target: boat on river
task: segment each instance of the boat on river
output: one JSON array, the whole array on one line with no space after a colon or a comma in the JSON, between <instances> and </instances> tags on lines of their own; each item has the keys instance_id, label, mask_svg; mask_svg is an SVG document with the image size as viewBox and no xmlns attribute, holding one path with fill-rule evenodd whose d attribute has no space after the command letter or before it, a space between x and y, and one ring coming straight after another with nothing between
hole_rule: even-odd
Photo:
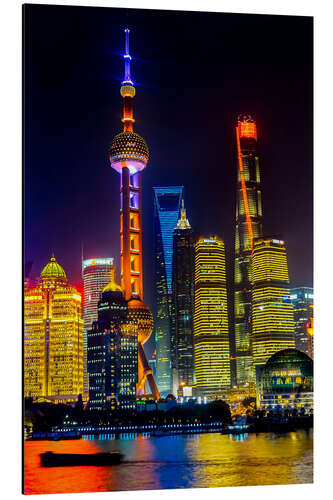
<instances>
[{"instance_id":1,"label":"boat on river","mask_svg":"<svg viewBox=\"0 0 333 500\"><path fill-rule=\"evenodd\" d=\"M107 453L83 454L68 454L56 453L49 451L40 454L42 467L53 467L76 466L107 466L119 464L123 460L123 455L119 452L116 451Z\"/></svg>"}]
</instances>

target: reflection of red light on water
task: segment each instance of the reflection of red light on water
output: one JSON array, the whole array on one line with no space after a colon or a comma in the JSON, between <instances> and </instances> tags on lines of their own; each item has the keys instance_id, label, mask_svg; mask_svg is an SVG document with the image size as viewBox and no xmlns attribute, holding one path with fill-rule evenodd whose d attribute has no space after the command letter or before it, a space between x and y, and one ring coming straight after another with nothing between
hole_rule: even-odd
<instances>
[{"instance_id":1,"label":"reflection of red light on water","mask_svg":"<svg viewBox=\"0 0 333 500\"><path fill-rule=\"evenodd\" d=\"M79 440L54 442L50 441L35 441L25 442L24 484L24 494L31 494L72 493L100 491L107 491L111 489L114 477L114 472L112 467L97 467L93 466L85 467L41 467L40 462L40 453L47 451L51 451L57 453L96 453L102 450L92 441Z\"/></svg>"}]
</instances>

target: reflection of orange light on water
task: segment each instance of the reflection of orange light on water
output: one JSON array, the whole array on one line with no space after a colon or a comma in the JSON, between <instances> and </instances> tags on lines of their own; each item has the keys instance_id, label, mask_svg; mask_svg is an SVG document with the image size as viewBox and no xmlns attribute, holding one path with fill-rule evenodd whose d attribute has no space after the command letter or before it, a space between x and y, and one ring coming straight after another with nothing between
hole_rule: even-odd
<instances>
[{"instance_id":1,"label":"reflection of orange light on water","mask_svg":"<svg viewBox=\"0 0 333 500\"><path fill-rule=\"evenodd\" d=\"M47 451L58 453L96 453L101 451L99 447L92 441L72 440L55 442L35 441L25 442L24 485L24 494L31 494L72 493L95 491L108 491L112 482L114 472L112 467L97 467L93 466L85 467L41 467L40 462L40 453Z\"/></svg>"},{"instance_id":2,"label":"reflection of orange light on water","mask_svg":"<svg viewBox=\"0 0 333 500\"><path fill-rule=\"evenodd\" d=\"M186 488L305 483L312 482L312 432L297 431L283 436L267 433L230 436L213 433L182 436L178 435L152 438L142 435L137 435L125 434L123 439L101 439L91 436L81 440L52 442L48 441L31 441L25 443L25 494L70 493L109 491L153 490L168 488ZM124 462L119 465L99 467L81 467L41 468L39 454L48 450L53 452L74 453L92 453L118 450L124 454Z\"/></svg>"}]
</instances>

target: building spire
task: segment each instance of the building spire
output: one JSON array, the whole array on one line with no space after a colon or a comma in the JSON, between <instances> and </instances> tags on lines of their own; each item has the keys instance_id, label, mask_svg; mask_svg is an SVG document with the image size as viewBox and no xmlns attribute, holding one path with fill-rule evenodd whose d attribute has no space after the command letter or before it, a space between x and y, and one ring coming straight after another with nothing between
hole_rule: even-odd
<instances>
[{"instance_id":1,"label":"building spire","mask_svg":"<svg viewBox=\"0 0 333 500\"><path fill-rule=\"evenodd\" d=\"M130 31L127 27L124 31L125 31L125 52L124 56L125 62L125 68L124 81L121 83L124 85L133 85L133 83L131 79L130 69L130 65L131 57L129 53L129 35Z\"/></svg>"},{"instance_id":2,"label":"building spire","mask_svg":"<svg viewBox=\"0 0 333 500\"><path fill-rule=\"evenodd\" d=\"M190 229L191 227L188 220L186 216L186 210L184 206L184 200L182 197L182 201L181 212L180 217L177 224L176 229Z\"/></svg>"},{"instance_id":3,"label":"building spire","mask_svg":"<svg viewBox=\"0 0 333 500\"><path fill-rule=\"evenodd\" d=\"M125 30L125 54L124 52L125 67L124 80L121 87L120 92L123 98L123 116L122 121L124 125L124 132L133 132L133 125L134 121L133 112L133 99L135 95L135 88L133 83L131 79L130 66L131 57L129 53L129 33L130 31L127 27Z\"/></svg>"}]
</instances>

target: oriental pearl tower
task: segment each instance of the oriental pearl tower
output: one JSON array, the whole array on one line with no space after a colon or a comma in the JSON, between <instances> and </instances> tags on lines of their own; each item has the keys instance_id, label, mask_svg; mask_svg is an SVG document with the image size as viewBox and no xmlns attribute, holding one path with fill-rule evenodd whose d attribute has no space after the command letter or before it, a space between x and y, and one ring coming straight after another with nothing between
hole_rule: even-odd
<instances>
[{"instance_id":1,"label":"oriental pearl tower","mask_svg":"<svg viewBox=\"0 0 333 500\"><path fill-rule=\"evenodd\" d=\"M121 267L121 287L128 305L127 327L138 337L138 372L137 395L145 395L147 382L154 399L160 399L159 392L144 352L143 345L150 337L153 330L154 323L153 316L149 308L143 301L142 254L142 210L141 181L142 173L148 162L149 152L146 142L141 136L133 131L134 120L133 115L133 100L135 96L135 88L131 79L130 66L131 57L129 53L129 29L125 29L125 73L120 92L123 99L123 131L114 137L109 152L110 166L121 175L120 235Z\"/></svg>"}]
</instances>

